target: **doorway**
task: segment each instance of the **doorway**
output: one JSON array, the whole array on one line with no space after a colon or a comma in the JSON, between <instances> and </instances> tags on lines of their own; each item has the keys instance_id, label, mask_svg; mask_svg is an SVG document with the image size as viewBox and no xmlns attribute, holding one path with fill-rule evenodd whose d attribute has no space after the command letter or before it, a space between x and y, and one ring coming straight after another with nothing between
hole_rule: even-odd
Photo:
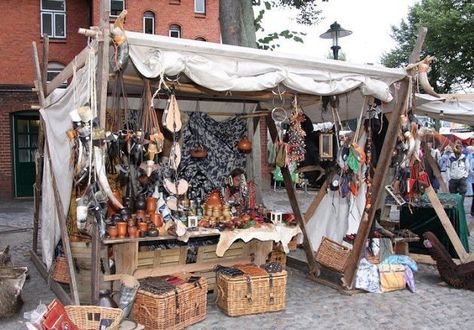
<instances>
[{"instance_id":1,"label":"doorway","mask_svg":"<svg viewBox=\"0 0 474 330\"><path fill-rule=\"evenodd\" d=\"M33 187L35 180L35 153L37 148L39 125L39 114L34 112L22 112L20 113L13 114L13 135L12 133L13 139L14 183L15 197L33 197Z\"/></svg>"}]
</instances>

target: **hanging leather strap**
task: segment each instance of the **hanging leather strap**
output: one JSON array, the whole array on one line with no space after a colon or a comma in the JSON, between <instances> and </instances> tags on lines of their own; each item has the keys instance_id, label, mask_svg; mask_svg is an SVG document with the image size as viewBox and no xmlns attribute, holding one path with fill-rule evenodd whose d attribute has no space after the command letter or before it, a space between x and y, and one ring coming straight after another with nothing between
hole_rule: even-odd
<instances>
[{"instance_id":1,"label":"hanging leather strap","mask_svg":"<svg viewBox=\"0 0 474 330\"><path fill-rule=\"evenodd\" d=\"M247 292L246 297L248 301L249 304L252 304L252 290L251 277L247 275L246 278L247 288Z\"/></svg>"}]
</instances>

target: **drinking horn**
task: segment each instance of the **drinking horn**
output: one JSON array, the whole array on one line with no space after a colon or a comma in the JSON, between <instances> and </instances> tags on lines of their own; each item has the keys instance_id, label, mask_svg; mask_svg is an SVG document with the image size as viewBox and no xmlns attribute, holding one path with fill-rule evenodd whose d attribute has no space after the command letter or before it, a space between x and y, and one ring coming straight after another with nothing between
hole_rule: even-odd
<instances>
[{"instance_id":1,"label":"drinking horn","mask_svg":"<svg viewBox=\"0 0 474 330\"><path fill-rule=\"evenodd\" d=\"M109 185L106 174L105 169L105 163L104 163L102 150L98 147L94 147L94 157L96 173L98 178L98 182L100 186L115 207L119 209L123 209L123 206L117 199L114 195Z\"/></svg>"}]
</instances>

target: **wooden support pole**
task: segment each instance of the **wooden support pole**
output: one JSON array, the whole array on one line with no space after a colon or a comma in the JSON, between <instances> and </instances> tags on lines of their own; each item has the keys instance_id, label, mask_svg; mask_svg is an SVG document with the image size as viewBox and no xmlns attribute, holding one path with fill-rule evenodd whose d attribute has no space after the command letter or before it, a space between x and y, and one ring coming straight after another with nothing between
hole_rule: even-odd
<instances>
[{"instance_id":1,"label":"wooden support pole","mask_svg":"<svg viewBox=\"0 0 474 330\"><path fill-rule=\"evenodd\" d=\"M307 233L305 226L305 222L299 207L296 195L291 178L291 176L287 166L283 166L281 170L283 177L290 204L296 220L302 231L304 240L303 241L303 245L304 249L307 259L309 269L309 273L310 277L317 277L320 271L319 266L316 262L314 253L312 250ZM267 126L271 137L274 142L277 138L277 129L274 122L270 117L266 117L267 121Z\"/></svg>"},{"instance_id":2,"label":"wooden support pole","mask_svg":"<svg viewBox=\"0 0 474 330\"><path fill-rule=\"evenodd\" d=\"M440 185L442 192L449 193L448 187L447 187L445 182L441 175L438 165L435 159L432 157L431 152L426 144L427 143L422 142L422 146L424 154L424 156L426 159L433 172L433 174L438 181Z\"/></svg>"},{"instance_id":3,"label":"wooden support pole","mask_svg":"<svg viewBox=\"0 0 474 330\"><path fill-rule=\"evenodd\" d=\"M72 77L73 73L73 68L75 64L77 70L82 67L85 63L88 56L89 51L89 47L85 47L75 58L75 59L66 66L51 82L47 84L47 88L45 91L46 95L50 95L52 91L53 91L67 80Z\"/></svg>"},{"instance_id":4,"label":"wooden support pole","mask_svg":"<svg viewBox=\"0 0 474 330\"><path fill-rule=\"evenodd\" d=\"M109 73L109 54L110 40L109 31L110 1L102 0L100 3L100 30L103 39L99 41L97 74L97 79L98 105L97 105L100 128L105 129L106 125L107 93ZM100 285L100 250L101 244L98 226L96 223L93 227L92 240L92 250L91 261L92 265L91 274L91 300L94 305L98 302Z\"/></svg>"},{"instance_id":5,"label":"wooden support pole","mask_svg":"<svg viewBox=\"0 0 474 330\"><path fill-rule=\"evenodd\" d=\"M39 215L41 203L41 194L44 150L44 123L41 117L40 120L38 135L38 140L37 144L38 146L35 170L36 169L34 191L34 204L33 227L32 249L37 254L39 225ZM40 107L44 107L44 94L43 85L39 83L42 79L36 43L32 42L33 62L36 76L35 85L35 89L40 103Z\"/></svg>"},{"instance_id":6,"label":"wooden support pole","mask_svg":"<svg viewBox=\"0 0 474 330\"><path fill-rule=\"evenodd\" d=\"M61 198L59 194L56 177L53 169L51 157L47 143L46 142L45 149L48 157L51 175L52 187L54 193L54 197L56 206L56 210L58 217L62 243L65 256L66 257L69 271L70 283L71 296L72 302L76 305L80 305L77 283L75 273L75 269L73 261L69 238L67 230L66 220L66 216ZM46 131L44 135L47 135Z\"/></svg>"},{"instance_id":7,"label":"wooden support pole","mask_svg":"<svg viewBox=\"0 0 474 330\"><path fill-rule=\"evenodd\" d=\"M48 61L49 53L49 37L46 33L43 36L43 54L42 79L42 83L43 91L47 91L47 81L48 65L49 59Z\"/></svg>"},{"instance_id":8,"label":"wooden support pole","mask_svg":"<svg viewBox=\"0 0 474 330\"><path fill-rule=\"evenodd\" d=\"M464 247L461 242L459 237L455 230L438 197L432 186L428 186L430 187L425 188L425 192L429 199L434 209L454 248L458 256L462 263L465 263L473 260L474 255L467 253Z\"/></svg>"},{"instance_id":9,"label":"wooden support pole","mask_svg":"<svg viewBox=\"0 0 474 330\"><path fill-rule=\"evenodd\" d=\"M365 245L376 211L376 207L379 203L384 182L392 157L392 152L396 144L398 132L400 124L400 117L407 105L407 98L409 90L409 78L404 78L401 82L399 93L399 101L392 112L389 125L386 134L380 157L375 172L372 185L372 203L373 207L370 209L370 213L364 212L359 227L349 259L344 272L344 276L342 280L343 286L347 289L351 289L352 287L359 261L362 255Z\"/></svg>"}]
</instances>

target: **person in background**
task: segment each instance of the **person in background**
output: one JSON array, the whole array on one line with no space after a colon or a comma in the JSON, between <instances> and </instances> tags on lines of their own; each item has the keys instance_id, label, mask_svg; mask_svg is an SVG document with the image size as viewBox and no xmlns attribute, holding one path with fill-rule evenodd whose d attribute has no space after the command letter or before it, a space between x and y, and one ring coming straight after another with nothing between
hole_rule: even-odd
<instances>
[{"instance_id":1,"label":"person in background","mask_svg":"<svg viewBox=\"0 0 474 330\"><path fill-rule=\"evenodd\" d=\"M471 190L471 194L473 197L472 199L470 212L471 216L474 216L474 146L471 145L466 148L467 149L469 153L468 158L469 163L468 180L468 186Z\"/></svg>"},{"instance_id":2,"label":"person in background","mask_svg":"<svg viewBox=\"0 0 474 330\"><path fill-rule=\"evenodd\" d=\"M449 187L449 182L450 178L449 174L450 170L450 158L453 152L452 148L450 146L446 146L442 155L439 159L438 162L442 178L446 185L446 187Z\"/></svg>"},{"instance_id":3,"label":"person in background","mask_svg":"<svg viewBox=\"0 0 474 330\"><path fill-rule=\"evenodd\" d=\"M469 163L466 157L462 152L462 146L456 144L453 150L454 155L450 157L450 172L449 189L450 193L458 193L464 197L466 193L469 165Z\"/></svg>"},{"instance_id":4,"label":"person in background","mask_svg":"<svg viewBox=\"0 0 474 330\"><path fill-rule=\"evenodd\" d=\"M437 163L441 156L440 152L437 148L433 148L432 142L427 142L427 145L431 153L431 155Z\"/></svg>"}]
</instances>

